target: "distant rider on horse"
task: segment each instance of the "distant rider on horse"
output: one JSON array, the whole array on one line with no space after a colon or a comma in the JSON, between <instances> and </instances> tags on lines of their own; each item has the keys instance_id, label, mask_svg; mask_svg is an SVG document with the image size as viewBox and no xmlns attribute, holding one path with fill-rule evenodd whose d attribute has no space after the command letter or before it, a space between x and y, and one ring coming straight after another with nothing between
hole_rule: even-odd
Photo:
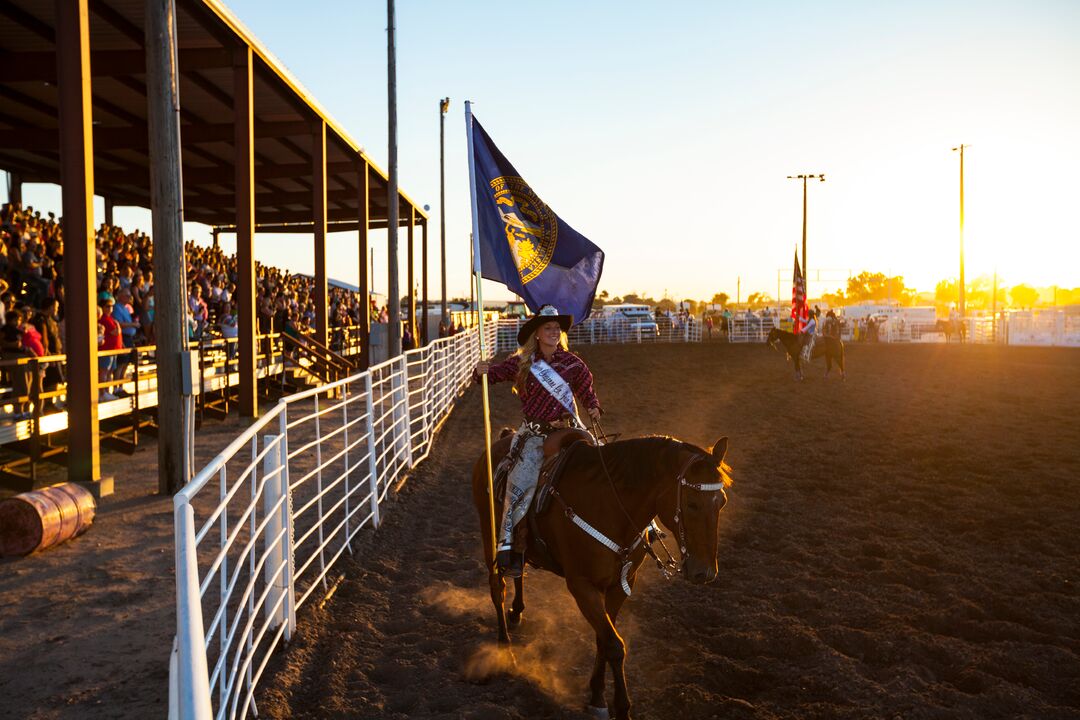
<instances>
[{"instance_id":1,"label":"distant rider on horse","mask_svg":"<svg viewBox=\"0 0 1080 720\"><path fill-rule=\"evenodd\" d=\"M491 383L514 380L514 390L521 399L524 418L512 441L510 458L518 458L509 473L498 531L496 560L500 573L507 577L520 577L523 569L522 551L513 547L513 528L528 512L543 461L543 443L548 434L557 429L582 426L575 410L575 395L582 402L592 420L598 420L602 412L593 388L593 376L583 360L566 349L566 333L572 325L572 316L560 314L552 305L545 305L520 328L517 337L520 348L503 361L493 365L480 361L472 374L475 382L486 372Z\"/></svg>"},{"instance_id":2,"label":"distant rider on horse","mask_svg":"<svg viewBox=\"0 0 1080 720\"><path fill-rule=\"evenodd\" d=\"M801 344L800 346L803 357L808 363L811 359L817 326L816 314L813 310L808 313L808 319L800 333Z\"/></svg>"}]
</instances>

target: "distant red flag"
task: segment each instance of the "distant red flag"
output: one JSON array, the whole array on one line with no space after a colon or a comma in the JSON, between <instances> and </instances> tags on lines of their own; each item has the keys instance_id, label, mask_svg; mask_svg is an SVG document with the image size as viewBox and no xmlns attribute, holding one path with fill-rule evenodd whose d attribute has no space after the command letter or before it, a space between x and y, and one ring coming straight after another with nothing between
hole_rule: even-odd
<instances>
[{"instance_id":1,"label":"distant red flag","mask_svg":"<svg viewBox=\"0 0 1080 720\"><path fill-rule=\"evenodd\" d=\"M808 310L806 302L806 282L801 270L796 250L794 264L791 316L793 320L793 330L795 334L800 333L808 318Z\"/></svg>"}]
</instances>

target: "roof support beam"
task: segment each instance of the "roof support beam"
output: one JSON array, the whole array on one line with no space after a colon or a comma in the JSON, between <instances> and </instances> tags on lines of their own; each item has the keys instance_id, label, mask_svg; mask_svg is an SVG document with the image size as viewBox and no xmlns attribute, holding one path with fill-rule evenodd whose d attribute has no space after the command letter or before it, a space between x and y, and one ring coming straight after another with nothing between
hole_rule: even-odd
<instances>
[{"instance_id":1,"label":"roof support beam","mask_svg":"<svg viewBox=\"0 0 1080 720\"><path fill-rule=\"evenodd\" d=\"M314 125L312 135L311 171L313 178L311 201L312 205L312 219L314 226L314 292L316 311L316 340L324 346L328 345L328 286L326 260L327 215L328 211L326 183L327 179L326 166L326 123L320 117Z\"/></svg>"},{"instance_id":2,"label":"roof support beam","mask_svg":"<svg viewBox=\"0 0 1080 720\"><path fill-rule=\"evenodd\" d=\"M359 157L356 162L358 181L358 207L357 228L359 239L359 274L358 283L362 306L360 317L360 327L362 350L360 369L365 371L370 365L370 309L369 304L371 279L368 270L370 209L370 175L367 162Z\"/></svg>"},{"instance_id":3,"label":"roof support beam","mask_svg":"<svg viewBox=\"0 0 1080 720\"><path fill-rule=\"evenodd\" d=\"M0 52L0 82L42 82L57 84L56 53L47 51L23 52L10 52ZM91 52L92 77L129 76L133 74L141 74L144 61L144 50L104 50ZM230 67L230 51L223 48L192 48L179 51L180 72Z\"/></svg>"},{"instance_id":4,"label":"roof support beam","mask_svg":"<svg viewBox=\"0 0 1080 720\"><path fill-rule=\"evenodd\" d=\"M60 139L61 152L62 220L65 243L64 270L66 305L67 400L68 404L68 480L90 484L100 494L110 487L101 483L98 425L98 384L96 290L96 269L93 206L94 193L92 115L90 91L89 20L87 0L56 0Z\"/></svg>"},{"instance_id":5,"label":"roof support beam","mask_svg":"<svg viewBox=\"0 0 1080 720\"><path fill-rule=\"evenodd\" d=\"M123 127L94 127L94 145L98 150L147 149L148 127L141 123ZM0 129L0 147L17 147L28 150L56 150L58 143L57 131L47 128L18 128L14 129ZM181 129L185 145L201 144L234 141L234 127L232 123L216 123L212 124L184 124ZM255 136L262 138L282 138L297 135L306 135L309 131L309 123L302 121L255 123Z\"/></svg>"},{"instance_id":6,"label":"roof support beam","mask_svg":"<svg viewBox=\"0 0 1080 720\"><path fill-rule=\"evenodd\" d=\"M421 237L422 257L421 263L422 269L421 291L422 303L422 318L420 334L421 342L420 346L425 346L428 342L428 239L428 223L424 219L421 223L422 239Z\"/></svg>"},{"instance_id":7,"label":"roof support beam","mask_svg":"<svg viewBox=\"0 0 1080 720\"><path fill-rule=\"evenodd\" d=\"M407 266L408 325L411 330L412 348L419 347L418 342L416 315L415 270L414 254L415 238L414 232L416 220L415 208L410 205L408 214L409 220L407 227Z\"/></svg>"},{"instance_id":8,"label":"roof support beam","mask_svg":"<svg viewBox=\"0 0 1080 720\"><path fill-rule=\"evenodd\" d=\"M252 76L252 50L247 45L235 51L234 80L234 146L236 231L236 249L238 281L234 302L238 319L239 367L239 411L242 418L258 418L257 389L255 279L254 242L255 209L256 205L254 163L254 102Z\"/></svg>"}]
</instances>

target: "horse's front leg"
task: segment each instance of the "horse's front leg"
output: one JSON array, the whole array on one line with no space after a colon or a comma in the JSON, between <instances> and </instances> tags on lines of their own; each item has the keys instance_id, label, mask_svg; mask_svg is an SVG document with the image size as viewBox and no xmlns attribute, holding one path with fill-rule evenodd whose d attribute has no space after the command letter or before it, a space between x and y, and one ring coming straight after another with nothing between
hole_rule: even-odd
<instances>
[{"instance_id":1,"label":"horse's front leg","mask_svg":"<svg viewBox=\"0 0 1080 720\"><path fill-rule=\"evenodd\" d=\"M594 665L589 684L590 690L590 696L587 708L591 716L602 719L608 718L607 705L605 697L605 685L607 661L601 645L599 634L596 638L596 651Z\"/></svg>"},{"instance_id":2,"label":"horse's front leg","mask_svg":"<svg viewBox=\"0 0 1080 720\"><path fill-rule=\"evenodd\" d=\"M524 579L523 575L516 578L514 582L515 586L515 594L511 609L508 614L507 619L508 624L513 627L520 624L525 607L524 598Z\"/></svg>"},{"instance_id":3,"label":"horse's front leg","mask_svg":"<svg viewBox=\"0 0 1080 720\"><path fill-rule=\"evenodd\" d=\"M597 645L596 658L592 675L590 679L590 689L591 693L589 705L595 717L607 717L606 709L602 713L596 712L602 708L606 708L606 701L604 696L605 684L605 674L607 662L597 637ZM620 586L609 588L605 595L605 607L607 615L613 624L616 620L620 610L627 597ZM629 586L633 589L636 578L636 571L629 574L628 579ZM618 686L619 676L615 676L616 692ZM624 680L623 692L626 692Z\"/></svg>"},{"instance_id":4,"label":"horse's front leg","mask_svg":"<svg viewBox=\"0 0 1080 720\"><path fill-rule=\"evenodd\" d=\"M615 686L615 692L613 702L615 720L630 720L631 704L628 695L624 674L625 644L612 623L606 609L605 596L597 590L591 582L584 578L567 578L567 585L579 608L596 633L598 664L601 658L611 667ZM593 680L599 674L594 671Z\"/></svg>"},{"instance_id":5,"label":"horse's front leg","mask_svg":"<svg viewBox=\"0 0 1080 720\"><path fill-rule=\"evenodd\" d=\"M510 642L507 627L506 615L504 609L505 587L505 583L502 576L491 568L489 571L489 583L491 598L496 612L498 627L498 641L501 646L508 646Z\"/></svg>"}]
</instances>

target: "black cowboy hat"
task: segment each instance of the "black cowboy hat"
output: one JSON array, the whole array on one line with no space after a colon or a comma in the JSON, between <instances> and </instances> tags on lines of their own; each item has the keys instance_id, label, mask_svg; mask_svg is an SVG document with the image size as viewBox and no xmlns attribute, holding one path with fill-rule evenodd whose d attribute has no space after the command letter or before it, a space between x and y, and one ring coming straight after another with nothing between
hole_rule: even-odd
<instances>
[{"instance_id":1,"label":"black cowboy hat","mask_svg":"<svg viewBox=\"0 0 1080 720\"><path fill-rule=\"evenodd\" d=\"M573 320L572 316L561 314L553 305L543 305L535 315L528 320L520 328L517 335L517 339L519 346L524 345L537 329L543 324L552 321L558 321L563 332L569 331Z\"/></svg>"}]
</instances>

